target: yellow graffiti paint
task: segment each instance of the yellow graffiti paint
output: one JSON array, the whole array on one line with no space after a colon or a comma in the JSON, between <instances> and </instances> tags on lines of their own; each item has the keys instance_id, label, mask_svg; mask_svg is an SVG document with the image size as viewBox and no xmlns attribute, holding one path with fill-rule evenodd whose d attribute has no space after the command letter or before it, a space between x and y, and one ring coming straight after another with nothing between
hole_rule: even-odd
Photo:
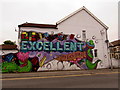
<instances>
[{"instance_id":1,"label":"yellow graffiti paint","mask_svg":"<svg viewBox=\"0 0 120 90\"><path fill-rule=\"evenodd\" d=\"M44 56L39 63L39 66L42 67L46 59L46 56Z\"/></svg>"},{"instance_id":2,"label":"yellow graffiti paint","mask_svg":"<svg viewBox=\"0 0 120 90\"><path fill-rule=\"evenodd\" d=\"M52 56L52 54L49 55Z\"/></svg>"},{"instance_id":3,"label":"yellow graffiti paint","mask_svg":"<svg viewBox=\"0 0 120 90\"><path fill-rule=\"evenodd\" d=\"M42 34L40 32L39 35L40 39L42 39Z\"/></svg>"},{"instance_id":4,"label":"yellow graffiti paint","mask_svg":"<svg viewBox=\"0 0 120 90\"><path fill-rule=\"evenodd\" d=\"M30 42L32 39L32 37L29 37Z\"/></svg>"},{"instance_id":5,"label":"yellow graffiti paint","mask_svg":"<svg viewBox=\"0 0 120 90\"><path fill-rule=\"evenodd\" d=\"M22 34L28 34L26 32L22 32Z\"/></svg>"},{"instance_id":6,"label":"yellow graffiti paint","mask_svg":"<svg viewBox=\"0 0 120 90\"><path fill-rule=\"evenodd\" d=\"M37 33L33 32L32 31L32 35L35 35Z\"/></svg>"}]
</instances>

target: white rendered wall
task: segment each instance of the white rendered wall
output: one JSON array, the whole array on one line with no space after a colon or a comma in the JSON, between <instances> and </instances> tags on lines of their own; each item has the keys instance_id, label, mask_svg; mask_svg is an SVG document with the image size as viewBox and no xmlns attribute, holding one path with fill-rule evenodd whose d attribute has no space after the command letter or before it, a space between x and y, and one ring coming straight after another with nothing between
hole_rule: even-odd
<instances>
[{"instance_id":1,"label":"white rendered wall","mask_svg":"<svg viewBox=\"0 0 120 90\"><path fill-rule=\"evenodd\" d=\"M95 36L96 37L94 41L98 40L98 43L95 43L95 49L98 49L98 58L102 60L102 64L101 62L98 66L98 68L107 68L109 65L107 50L107 44L105 43L106 37L106 29L92 17L85 11L83 9L82 11L74 15L66 20L59 24L58 23L58 28L59 32L62 32L66 34L66 33L71 34L71 33L75 34L79 34L82 35L82 30L86 30L86 35L87 39L92 39L92 36ZM102 29L104 32L104 33L102 36L100 32ZM105 56L106 54L106 58Z\"/></svg>"}]
</instances>

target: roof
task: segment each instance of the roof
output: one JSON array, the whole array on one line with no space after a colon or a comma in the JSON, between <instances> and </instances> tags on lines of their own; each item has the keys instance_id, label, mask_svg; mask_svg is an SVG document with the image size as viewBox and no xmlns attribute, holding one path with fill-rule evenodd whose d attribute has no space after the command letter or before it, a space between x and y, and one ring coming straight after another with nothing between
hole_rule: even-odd
<instances>
[{"instance_id":1,"label":"roof","mask_svg":"<svg viewBox=\"0 0 120 90\"><path fill-rule=\"evenodd\" d=\"M49 24L42 24L30 23L26 23L28 22L24 23L20 25L17 26L20 27L30 27L43 28L52 28L57 29L57 25Z\"/></svg>"},{"instance_id":2,"label":"roof","mask_svg":"<svg viewBox=\"0 0 120 90\"><path fill-rule=\"evenodd\" d=\"M84 10L91 16L100 24L107 30L109 28L101 21L94 15L84 6L83 7L70 14L57 22L57 24L59 24L73 16L83 10Z\"/></svg>"},{"instance_id":3,"label":"roof","mask_svg":"<svg viewBox=\"0 0 120 90\"><path fill-rule=\"evenodd\" d=\"M109 45L111 47L116 46L120 46L120 40L115 40L117 41L110 42Z\"/></svg>"},{"instance_id":4,"label":"roof","mask_svg":"<svg viewBox=\"0 0 120 90\"><path fill-rule=\"evenodd\" d=\"M17 45L0 45L0 50L17 50Z\"/></svg>"}]
</instances>

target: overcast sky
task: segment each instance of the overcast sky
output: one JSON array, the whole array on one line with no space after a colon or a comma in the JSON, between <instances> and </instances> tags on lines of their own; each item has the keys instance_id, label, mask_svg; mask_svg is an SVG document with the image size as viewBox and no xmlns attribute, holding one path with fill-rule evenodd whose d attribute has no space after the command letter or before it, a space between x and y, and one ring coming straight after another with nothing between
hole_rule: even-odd
<instances>
[{"instance_id":1,"label":"overcast sky","mask_svg":"<svg viewBox=\"0 0 120 90\"><path fill-rule=\"evenodd\" d=\"M118 1L120 0L1 0L0 3L0 40L0 44L4 42L2 41L8 40L17 41L17 37L18 33L16 31L15 33L15 28L18 29L18 25L27 22L31 23L48 24L54 24L58 21L63 18L67 15L84 6L89 10L104 23L109 27L108 32L109 40L112 41L118 39Z\"/></svg>"}]
</instances>

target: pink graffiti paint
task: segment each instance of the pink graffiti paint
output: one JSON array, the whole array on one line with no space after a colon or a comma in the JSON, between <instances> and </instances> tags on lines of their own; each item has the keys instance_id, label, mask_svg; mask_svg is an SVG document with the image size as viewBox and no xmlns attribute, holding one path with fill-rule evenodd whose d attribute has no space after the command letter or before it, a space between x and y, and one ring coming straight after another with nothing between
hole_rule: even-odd
<instances>
[{"instance_id":1,"label":"pink graffiti paint","mask_svg":"<svg viewBox=\"0 0 120 90\"><path fill-rule=\"evenodd\" d=\"M25 60L29 58L29 52L23 53L25 52L19 52L17 55L18 59L22 62L23 62L27 61Z\"/></svg>"}]
</instances>

